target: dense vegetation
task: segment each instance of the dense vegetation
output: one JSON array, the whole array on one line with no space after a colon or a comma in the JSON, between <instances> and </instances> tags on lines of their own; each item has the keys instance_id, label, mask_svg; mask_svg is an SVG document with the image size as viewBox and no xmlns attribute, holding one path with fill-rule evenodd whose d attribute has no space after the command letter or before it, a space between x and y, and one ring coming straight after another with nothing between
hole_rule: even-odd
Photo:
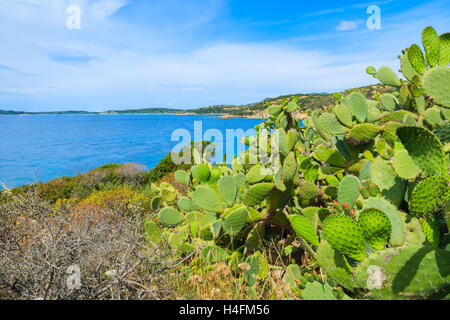
<instances>
[{"instance_id":1,"label":"dense vegetation","mask_svg":"<svg viewBox=\"0 0 450 320\"><path fill-rule=\"evenodd\" d=\"M335 94L336 106L325 111L314 110L302 129L291 115L301 107L295 97L290 101L284 99L269 107L270 118L257 126L257 137L244 140L250 148L234 160L231 169L225 164L212 165L206 161L192 167L190 171L176 171L175 178L189 187L187 196L182 196L168 183L153 189L152 209L158 212L158 222L147 221L145 228L149 239L164 239L182 255L194 255L185 271L190 274L200 273L219 262L226 262L238 279L236 285L245 287L249 297L261 298L270 285L269 274L283 265L283 260L272 252L300 253L300 262L294 259L286 267L285 280L296 297L307 299L399 299L450 298L450 238L448 232L450 220L449 150L450 114L450 33L438 37L433 28L427 27L422 35L426 56L416 44L404 51L401 57L401 70L406 79L401 81L389 67L368 67L366 71L386 85L397 89L391 93L374 94L374 99L368 99L358 91L347 95ZM267 146L268 140L278 144L279 154L269 151L270 159L259 158L258 149ZM279 155L282 165L273 169Z\"/></svg>"},{"instance_id":2,"label":"dense vegetation","mask_svg":"<svg viewBox=\"0 0 450 320\"><path fill-rule=\"evenodd\" d=\"M257 136L244 139L249 148L233 160L231 167L226 163L213 165L196 148L192 148L193 158L203 162L193 166L175 167L168 156L150 174L137 165L107 165L77 177L56 179L47 183L3 191L0 204L0 295L16 298L98 298L301 299L450 299L450 179L449 175L450 133L450 34L437 35L430 26L423 31L422 38L425 55L416 44L403 51L401 57L401 71L405 79L401 79L388 67L367 67L367 73L377 78L383 85L332 95L324 106L310 111L301 128L294 115L305 108L300 97L281 97L270 103L267 119L256 127ZM97 248L104 248L104 259L95 271L91 260L82 260L85 285L80 291L67 291L62 286L62 270L86 256L101 257ZM81 257L75 243L82 243L86 251ZM61 243L68 243L70 250L62 253ZM39 262L52 258L50 266ZM127 221L138 222L133 227Z\"/></svg>"}]
</instances>

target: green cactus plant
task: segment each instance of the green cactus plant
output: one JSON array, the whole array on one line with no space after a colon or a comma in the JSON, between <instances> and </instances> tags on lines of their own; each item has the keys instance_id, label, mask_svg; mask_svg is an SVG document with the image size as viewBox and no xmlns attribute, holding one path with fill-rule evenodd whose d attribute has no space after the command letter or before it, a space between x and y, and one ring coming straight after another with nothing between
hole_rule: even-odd
<instances>
[{"instance_id":1,"label":"green cactus plant","mask_svg":"<svg viewBox=\"0 0 450 320\"><path fill-rule=\"evenodd\" d=\"M418 217L428 216L445 204L450 198L450 193L449 178L444 176L432 176L421 182L413 189L409 199L409 205L410 213Z\"/></svg>"},{"instance_id":2,"label":"green cactus plant","mask_svg":"<svg viewBox=\"0 0 450 320\"><path fill-rule=\"evenodd\" d=\"M450 257L449 251L418 246L410 246L403 248L388 249L374 253L359 265L356 270L356 278L359 286L370 289L370 298L377 299L397 299L426 298L448 287L450 279L450 264L448 264Z\"/></svg>"},{"instance_id":3,"label":"green cactus plant","mask_svg":"<svg viewBox=\"0 0 450 320\"><path fill-rule=\"evenodd\" d=\"M192 194L192 200L195 205L200 208L210 211L215 212L219 212L222 208L221 203L216 193L210 188L206 186L198 186Z\"/></svg>"},{"instance_id":4,"label":"green cactus plant","mask_svg":"<svg viewBox=\"0 0 450 320\"><path fill-rule=\"evenodd\" d=\"M348 175L341 181L338 192L338 202L342 204L347 203L350 208L351 208L355 205L356 201L360 195L360 189L361 185L359 180L356 176Z\"/></svg>"},{"instance_id":5,"label":"green cactus plant","mask_svg":"<svg viewBox=\"0 0 450 320\"><path fill-rule=\"evenodd\" d=\"M232 206L235 202L238 190L238 185L234 176L222 176L218 183L218 189L222 197L226 203L230 206Z\"/></svg>"},{"instance_id":6,"label":"green cactus plant","mask_svg":"<svg viewBox=\"0 0 450 320\"><path fill-rule=\"evenodd\" d=\"M223 228L225 232L231 235L234 235L238 233L244 226L246 222L248 214L248 211L246 207L241 207L234 210L227 215L225 219L223 224Z\"/></svg>"},{"instance_id":7,"label":"green cactus plant","mask_svg":"<svg viewBox=\"0 0 450 320\"><path fill-rule=\"evenodd\" d=\"M397 87L401 85L401 84L399 79L395 73L391 68L386 66L381 66L377 72L377 78L385 85L393 86Z\"/></svg>"},{"instance_id":8,"label":"green cactus plant","mask_svg":"<svg viewBox=\"0 0 450 320\"><path fill-rule=\"evenodd\" d=\"M184 220L184 216L178 211L173 208L169 207L168 207L161 210L158 215L159 219L159 220L163 225L170 226L175 226L183 222Z\"/></svg>"},{"instance_id":9,"label":"green cactus plant","mask_svg":"<svg viewBox=\"0 0 450 320\"><path fill-rule=\"evenodd\" d=\"M422 35L426 58L415 44L401 55L401 71L406 80L400 79L389 67L368 68L368 73L375 76L384 84L393 87L374 94L371 100L356 91L344 95L336 94L337 106L325 106L323 111L309 110L301 128L292 114L301 107L297 99L281 99L269 108L269 118L256 127L257 136L242 140L249 148L232 161L230 170L227 164L202 164L191 167L190 171L176 173L176 180L188 186L187 196L183 196L169 184L152 185L152 210L159 213L159 222L168 229L169 245L183 256L200 251L199 258L208 265L227 260L233 272L246 285L263 284L269 272L281 266L269 266L268 254L274 245L282 252L286 243L290 249L294 248L294 238L299 237L301 259L311 266L320 266L330 285L326 290L328 298L344 296L341 290L331 288L337 284L343 286L352 298L397 299L444 297L449 287L448 252L441 248L448 247L448 236L439 232L448 230L450 194L449 189L449 145L448 72L449 34L440 35L438 48L437 35L432 28L426 28ZM301 275L304 268L292 263L287 269L285 279L292 291L306 299L323 295L324 285L308 281L318 280L318 276ZM265 136L281 153L269 149L269 160L258 159L257 151ZM146 222L146 230L158 229ZM255 287L251 288L252 296L258 296ZM176 203L181 212L172 208Z\"/></svg>"},{"instance_id":10,"label":"green cactus plant","mask_svg":"<svg viewBox=\"0 0 450 320\"><path fill-rule=\"evenodd\" d=\"M441 66L447 66L450 62L450 33L445 33L439 36L440 44L440 56L438 61L438 65Z\"/></svg>"},{"instance_id":11,"label":"green cactus plant","mask_svg":"<svg viewBox=\"0 0 450 320\"><path fill-rule=\"evenodd\" d=\"M392 164L394 170L397 175L401 178L406 180L410 180L414 179L418 176L420 172L419 168L410 156L406 150L400 150L395 153L394 160Z\"/></svg>"},{"instance_id":12,"label":"green cactus plant","mask_svg":"<svg viewBox=\"0 0 450 320\"><path fill-rule=\"evenodd\" d=\"M354 146L359 146L364 145L374 140L381 130L381 128L377 125L369 123L363 123L353 127L347 134L345 138L348 143Z\"/></svg>"},{"instance_id":13,"label":"green cactus plant","mask_svg":"<svg viewBox=\"0 0 450 320\"><path fill-rule=\"evenodd\" d=\"M190 178L187 172L182 170L179 170L175 172L175 179L182 184L187 185L191 184L190 183Z\"/></svg>"},{"instance_id":14,"label":"green cactus plant","mask_svg":"<svg viewBox=\"0 0 450 320\"><path fill-rule=\"evenodd\" d=\"M371 166L370 170L371 176L371 180L378 186L380 190L384 190L384 189L388 190L394 186L396 182L396 175L394 170L389 162L381 158L382 157L377 157Z\"/></svg>"},{"instance_id":15,"label":"green cactus plant","mask_svg":"<svg viewBox=\"0 0 450 320\"><path fill-rule=\"evenodd\" d=\"M447 67L437 67L426 71L424 75L422 80L423 88L425 92L428 96L432 97L435 103L439 104L445 107L450 107L450 69Z\"/></svg>"},{"instance_id":16,"label":"green cactus plant","mask_svg":"<svg viewBox=\"0 0 450 320\"><path fill-rule=\"evenodd\" d=\"M423 56L423 54L419 46L415 44L412 45L412 46L408 48L407 53L408 58L410 62L413 67L419 74L423 75L425 71L426 66L425 65L425 60Z\"/></svg>"},{"instance_id":17,"label":"green cactus plant","mask_svg":"<svg viewBox=\"0 0 450 320\"><path fill-rule=\"evenodd\" d=\"M439 225L434 218L421 218L422 229L428 241L432 248L436 249L439 245L440 239L440 234Z\"/></svg>"},{"instance_id":18,"label":"green cactus plant","mask_svg":"<svg viewBox=\"0 0 450 320\"><path fill-rule=\"evenodd\" d=\"M319 243L319 241L314 228L310 221L303 216L301 215L292 215L288 217L292 227L298 236L314 246L314 247L318 247Z\"/></svg>"},{"instance_id":19,"label":"green cactus plant","mask_svg":"<svg viewBox=\"0 0 450 320\"><path fill-rule=\"evenodd\" d=\"M243 203L249 206L254 206L259 204L265 199L266 199L271 192L275 186L271 183L260 183L255 185L254 185L249 188L244 195L243 199Z\"/></svg>"},{"instance_id":20,"label":"green cactus plant","mask_svg":"<svg viewBox=\"0 0 450 320\"><path fill-rule=\"evenodd\" d=\"M423 171L425 175L430 176L437 174L446 174L447 168L445 157L445 153L442 145L438 138L431 132L425 128L415 127L409 127L407 126L398 128L397 135L401 141L408 153L419 167Z\"/></svg>"},{"instance_id":21,"label":"green cactus plant","mask_svg":"<svg viewBox=\"0 0 450 320\"><path fill-rule=\"evenodd\" d=\"M424 29L422 33L422 40L426 55L426 59L429 65L432 67L436 66L440 56L440 48L441 46L439 38L436 32L433 28L429 26Z\"/></svg>"},{"instance_id":22,"label":"green cactus plant","mask_svg":"<svg viewBox=\"0 0 450 320\"><path fill-rule=\"evenodd\" d=\"M323 230L325 239L327 240L334 249L351 258L360 261L364 260L365 254L365 243L363 233L358 224L346 215L338 214L334 214L326 218L323 224Z\"/></svg>"},{"instance_id":23,"label":"green cactus plant","mask_svg":"<svg viewBox=\"0 0 450 320\"><path fill-rule=\"evenodd\" d=\"M368 113L368 106L366 98L360 93L358 92L353 92L350 96L348 102L353 114L358 121L358 122L362 123L366 121Z\"/></svg>"},{"instance_id":24,"label":"green cactus plant","mask_svg":"<svg viewBox=\"0 0 450 320\"><path fill-rule=\"evenodd\" d=\"M321 128L326 132L333 135L342 134L346 132L347 128L340 123L334 114L330 113L325 113L321 114L318 120Z\"/></svg>"},{"instance_id":25,"label":"green cactus plant","mask_svg":"<svg viewBox=\"0 0 450 320\"><path fill-rule=\"evenodd\" d=\"M399 212L395 206L388 201L383 198L377 197L372 197L363 201L363 208L368 209L377 209L383 212L388 218L391 224L392 231L391 232L390 244L393 246L402 246L405 241L405 227Z\"/></svg>"},{"instance_id":26,"label":"green cactus plant","mask_svg":"<svg viewBox=\"0 0 450 320\"><path fill-rule=\"evenodd\" d=\"M359 215L358 219L358 223L361 227L365 238L368 244L376 250L383 250L390 238L392 227L391 222L384 212L380 210L376 209L364 209Z\"/></svg>"},{"instance_id":27,"label":"green cactus plant","mask_svg":"<svg viewBox=\"0 0 450 320\"><path fill-rule=\"evenodd\" d=\"M333 291L331 286L327 283L323 284L317 281L313 281L315 282L308 282L306 286L302 291L304 300L337 300L332 291Z\"/></svg>"},{"instance_id":28,"label":"green cactus plant","mask_svg":"<svg viewBox=\"0 0 450 320\"><path fill-rule=\"evenodd\" d=\"M337 119L344 125L348 127L352 127L353 123L352 122L352 111L347 105L343 104L339 104L334 108L334 112L335 114Z\"/></svg>"}]
</instances>

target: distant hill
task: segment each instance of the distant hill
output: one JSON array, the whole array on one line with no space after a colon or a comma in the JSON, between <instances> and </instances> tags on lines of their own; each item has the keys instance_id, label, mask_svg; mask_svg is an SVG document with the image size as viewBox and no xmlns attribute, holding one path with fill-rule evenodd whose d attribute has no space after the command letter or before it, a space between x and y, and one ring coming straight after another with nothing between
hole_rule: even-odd
<instances>
[{"instance_id":1,"label":"distant hill","mask_svg":"<svg viewBox=\"0 0 450 320\"><path fill-rule=\"evenodd\" d=\"M259 102L246 105L220 105L188 110L187 110L182 113L195 114L220 114L232 116L247 116L261 118L266 118L267 114L266 110L269 105L280 103L283 100L289 100L295 97L299 97L298 102L302 103L302 108L296 112L296 117L301 118L305 115L308 110L326 109L327 107L335 104L336 100L332 94L328 93L313 93L305 94L300 93L296 94L286 95L273 98L268 98ZM392 87L377 84L377 85L366 86L347 90L340 94L347 95L355 91L361 92L366 98L373 99L375 98L375 93L378 92L383 93L393 91Z\"/></svg>"},{"instance_id":2,"label":"distant hill","mask_svg":"<svg viewBox=\"0 0 450 320\"><path fill-rule=\"evenodd\" d=\"M195 109L186 110L163 108L151 108L120 110L111 110L103 112L69 111L43 112L32 112L10 111L0 110L0 115L21 115L44 114L196 114L200 115L215 114L233 116L266 117L265 111L269 105L278 103L285 99L289 100L293 97L299 97L298 101L302 103L302 108L297 112L305 114L308 110L324 109L331 105L335 104L335 99L331 93L312 93L306 94L298 93L296 94L286 95L273 98L268 98L262 101L245 105L218 105ZM351 89L341 92L341 94L348 94L354 91L358 91L362 93L368 98L373 99L376 92L382 93L392 91L392 87L380 85L374 85Z\"/></svg>"},{"instance_id":3,"label":"distant hill","mask_svg":"<svg viewBox=\"0 0 450 320\"><path fill-rule=\"evenodd\" d=\"M180 109L159 108L143 108L145 109L140 109L120 110L112 110L100 113L103 114L175 114L184 111Z\"/></svg>"}]
</instances>

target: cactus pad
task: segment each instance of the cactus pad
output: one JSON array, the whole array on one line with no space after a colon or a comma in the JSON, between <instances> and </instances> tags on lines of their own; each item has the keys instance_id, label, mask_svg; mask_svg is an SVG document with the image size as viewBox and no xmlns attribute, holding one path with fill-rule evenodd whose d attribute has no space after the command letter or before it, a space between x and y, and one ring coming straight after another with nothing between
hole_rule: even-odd
<instances>
[{"instance_id":1,"label":"cactus pad","mask_svg":"<svg viewBox=\"0 0 450 320\"><path fill-rule=\"evenodd\" d=\"M229 254L226 253L225 250L219 247L214 245L210 245L202 249L201 254L202 259L206 261L211 264L218 262L229 260L230 258Z\"/></svg>"},{"instance_id":2,"label":"cactus pad","mask_svg":"<svg viewBox=\"0 0 450 320\"><path fill-rule=\"evenodd\" d=\"M396 110L398 108L399 104L398 100L391 94L387 93L381 95L381 105L383 110L391 111L391 112Z\"/></svg>"},{"instance_id":3,"label":"cactus pad","mask_svg":"<svg viewBox=\"0 0 450 320\"><path fill-rule=\"evenodd\" d=\"M144 225L145 235L146 242L147 241L151 242L154 244L158 244L161 240L161 230L156 223L147 219Z\"/></svg>"},{"instance_id":4,"label":"cactus pad","mask_svg":"<svg viewBox=\"0 0 450 320\"><path fill-rule=\"evenodd\" d=\"M439 225L435 220L434 218L422 218L421 221L422 229L428 241L432 248L436 248L439 246L440 238L440 234Z\"/></svg>"},{"instance_id":5,"label":"cactus pad","mask_svg":"<svg viewBox=\"0 0 450 320\"><path fill-rule=\"evenodd\" d=\"M437 136L442 143L446 143L450 142L450 121L446 121L445 123L439 126L435 129L433 133Z\"/></svg>"},{"instance_id":6,"label":"cactus pad","mask_svg":"<svg viewBox=\"0 0 450 320\"><path fill-rule=\"evenodd\" d=\"M188 238L188 233L186 229L183 229L176 232L171 233L169 237L168 238L168 243L171 248L175 249L179 249Z\"/></svg>"},{"instance_id":7,"label":"cactus pad","mask_svg":"<svg viewBox=\"0 0 450 320\"><path fill-rule=\"evenodd\" d=\"M199 164L197 168L197 177L200 183L207 183L210 178L211 174L210 170L207 164Z\"/></svg>"},{"instance_id":8,"label":"cactus pad","mask_svg":"<svg viewBox=\"0 0 450 320\"><path fill-rule=\"evenodd\" d=\"M405 229L404 224L400 215L395 206L388 201L383 198L372 197L363 201L363 206L365 209L374 208L379 210L386 214L390 221L392 229L390 243L393 246L402 246L405 241Z\"/></svg>"},{"instance_id":9,"label":"cactus pad","mask_svg":"<svg viewBox=\"0 0 450 320\"><path fill-rule=\"evenodd\" d=\"M243 202L245 204L249 206L252 206L261 205L262 203L268 196L272 190L274 186L272 183L261 183L252 186L248 189L244 195Z\"/></svg>"},{"instance_id":10,"label":"cactus pad","mask_svg":"<svg viewBox=\"0 0 450 320\"><path fill-rule=\"evenodd\" d=\"M400 86L400 81L396 74L395 73L391 68L386 66L381 66L383 67L380 67L377 73L377 76L380 81L385 85L393 86L397 87Z\"/></svg>"},{"instance_id":11,"label":"cactus pad","mask_svg":"<svg viewBox=\"0 0 450 320\"><path fill-rule=\"evenodd\" d=\"M197 207L210 211L215 212L219 212L222 208L220 201L215 192L210 188L206 186L199 186L192 194L192 200Z\"/></svg>"},{"instance_id":12,"label":"cactus pad","mask_svg":"<svg viewBox=\"0 0 450 320\"><path fill-rule=\"evenodd\" d=\"M282 111L282 107L279 105L272 105L268 108L268 112L271 113L269 114L275 117L279 117L278 116L281 112Z\"/></svg>"},{"instance_id":13,"label":"cactus pad","mask_svg":"<svg viewBox=\"0 0 450 320\"><path fill-rule=\"evenodd\" d=\"M175 179L180 183L185 185L189 185L190 183L190 179L188 173L182 170L179 170L175 172Z\"/></svg>"},{"instance_id":14,"label":"cactus pad","mask_svg":"<svg viewBox=\"0 0 450 320\"><path fill-rule=\"evenodd\" d=\"M414 68L419 74L424 74L425 70L425 62L422 51L418 45L415 44L408 48L407 53L408 58L411 64Z\"/></svg>"},{"instance_id":15,"label":"cactus pad","mask_svg":"<svg viewBox=\"0 0 450 320\"><path fill-rule=\"evenodd\" d=\"M370 298L387 300L390 299L402 299L425 298L448 286L450 279L450 252L448 251L418 246L410 246L403 248L389 249L377 252L371 255L357 267L355 276L359 285L370 289Z\"/></svg>"},{"instance_id":16,"label":"cactus pad","mask_svg":"<svg viewBox=\"0 0 450 320\"><path fill-rule=\"evenodd\" d=\"M439 60L438 62L439 66L447 66L450 62L450 33L443 33L439 38L441 47L440 48L440 55Z\"/></svg>"},{"instance_id":17,"label":"cactus pad","mask_svg":"<svg viewBox=\"0 0 450 320\"><path fill-rule=\"evenodd\" d=\"M441 124L443 121L441 114L441 110L440 109L436 107L432 107L427 109L424 114L425 121L431 126L434 127L437 125Z\"/></svg>"},{"instance_id":18,"label":"cactus pad","mask_svg":"<svg viewBox=\"0 0 450 320\"><path fill-rule=\"evenodd\" d=\"M379 133L381 129L379 126L371 123L364 123L355 126L349 131L345 138L346 142L353 146L360 146L368 143L372 141Z\"/></svg>"},{"instance_id":19,"label":"cactus pad","mask_svg":"<svg viewBox=\"0 0 450 320\"><path fill-rule=\"evenodd\" d=\"M344 177L340 184L338 192L338 202L341 204L347 203L351 209L353 207L360 194L360 189L361 185L359 180L356 176L349 175Z\"/></svg>"},{"instance_id":20,"label":"cactus pad","mask_svg":"<svg viewBox=\"0 0 450 320\"><path fill-rule=\"evenodd\" d=\"M334 108L334 112L338 120L343 124L348 127L351 127L352 125L352 111L347 105L343 104L339 104Z\"/></svg>"},{"instance_id":21,"label":"cactus pad","mask_svg":"<svg viewBox=\"0 0 450 320\"><path fill-rule=\"evenodd\" d=\"M319 160L324 161L324 162L333 166L340 167L344 167L346 162L344 157L337 150L333 149L327 148L323 145L320 145L316 148L315 155Z\"/></svg>"},{"instance_id":22,"label":"cactus pad","mask_svg":"<svg viewBox=\"0 0 450 320\"><path fill-rule=\"evenodd\" d=\"M397 129L397 135L408 152L408 153L419 167L428 177L436 174L447 174L447 168L444 151L441 143L437 137L427 129L418 127L402 127Z\"/></svg>"},{"instance_id":23,"label":"cactus pad","mask_svg":"<svg viewBox=\"0 0 450 320\"><path fill-rule=\"evenodd\" d=\"M366 240L368 244L372 247L377 250L382 250L385 246L389 239L391 234L392 228L390 221L386 214L380 210L376 209L364 209L359 215L358 222L362 229Z\"/></svg>"},{"instance_id":24,"label":"cactus pad","mask_svg":"<svg viewBox=\"0 0 450 320\"><path fill-rule=\"evenodd\" d=\"M189 212L197 210L197 208L190 199L186 197L183 197L178 200L177 204L180 210L185 212Z\"/></svg>"},{"instance_id":25,"label":"cactus pad","mask_svg":"<svg viewBox=\"0 0 450 320\"><path fill-rule=\"evenodd\" d=\"M158 217L161 223L166 226L175 226L179 224L184 221L184 216L179 212L173 208L169 207L167 207L159 211Z\"/></svg>"},{"instance_id":26,"label":"cactus pad","mask_svg":"<svg viewBox=\"0 0 450 320\"><path fill-rule=\"evenodd\" d=\"M317 238L316 232L313 226L310 221L303 216L301 215L292 215L288 217L292 227L298 236L314 246L314 247L318 247L319 245L318 236Z\"/></svg>"},{"instance_id":27,"label":"cactus pad","mask_svg":"<svg viewBox=\"0 0 450 320\"><path fill-rule=\"evenodd\" d=\"M324 240L320 242L317 252L317 257L319 265L323 268L326 273L341 285L347 289L352 290L356 287L356 283L353 277L353 269L349 265L345 257L340 253L334 250L327 241Z\"/></svg>"},{"instance_id":28,"label":"cactus pad","mask_svg":"<svg viewBox=\"0 0 450 320\"><path fill-rule=\"evenodd\" d=\"M326 132L333 135L339 134L343 134L346 132L347 128L340 123L337 119L335 115L331 113L324 113L320 115L319 120L320 127Z\"/></svg>"},{"instance_id":29,"label":"cactus pad","mask_svg":"<svg viewBox=\"0 0 450 320\"><path fill-rule=\"evenodd\" d=\"M235 178L232 176L223 176L219 181L218 185L218 189L222 197L226 203L230 206L234 204L237 194L237 184Z\"/></svg>"},{"instance_id":30,"label":"cactus pad","mask_svg":"<svg viewBox=\"0 0 450 320\"><path fill-rule=\"evenodd\" d=\"M298 190L299 190L299 194L302 199L308 201L317 197L321 194L318 188L314 183L309 181L304 181L301 185Z\"/></svg>"},{"instance_id":31,"label":"cactus pad","mask_svg":"<svg viewBox=\"0 0 450 320\"><path fill-rule=\"evenodd\" d=\"M248 213L247 208L245 207L241 207L234 210L227 215L223 224L223 228L226 233L230 235L234 235L238 233L243 227L244 226L247 219Z\"/></svg>"},{"instance_id":32,"label":"cactus pad","mask_svg":"<svg viewBox=\"0 0 450 320\"><path fill-rule=\"evenodd\" d=\"M327 240L334 249L351 258L360 261L364 260L365 254L365 243L363 233L359 225L348 216L341 214L335 214L327 217L323 224L323 230L325 239Z\"/></svg>"},{"instance_id":33,"label":"cactus pad","mask_svg":"<svg viewBox=\"0 0 450 320\"><path fill-rule=\"evenodd\" d=\"M380 190L389 190L395 185L396 181L396 175L391 165L385 160L378 156L374 161L371 166L370 173L371 171L371 180L378 186Z\"/></svg>"},{"instance_id":34,"label":"cactus pad","mask_svg":"<svg viewBox=\"0 0 450 320\"><path fill-rule=\"evenodd\" d=\"M408 58L407 54L406 54L401 57L401 69L402 73L408 81L412 81L413 77L417 75L418 76L419 74L414 68L411 64Z\"/></svg>"},{"instance_id":35,"label":"cactus pad","mask_svg":"<svg viewBox=\"0 0 450 320\"><path fill-rule=\"evenodd\" d=\"M265 168L258 164L251 167L246 176L247 180L248 183L251 184L261 182L266 176L264 169Z\"/></svg>"},{"instance_id":36,"label":"cactus pad","mask_svg":"<svg viewBox=\"0 0 450 320\"><path fill-rule=\"evenodd\" d=\"M207 182L207 184L211 187L215 187L217 184L222 174L222 172L219 168L215 167L214 166L211 170L211 174L209 179Z\"/></svg>"},{"instance_id":37,"label":"cactus pad","mask_svg":"<svg viewBox=\"0 0 450 320\"><path fill-rule=\"evenodd\" d=\"M331 286L327 283L323 284L317 281L313 281L315 282L308 282L306 285L305 289L302 290L303 298L305 300L337 300L337 298L333 295L333 291Z\"/></svg>"},{"instance_id":38,"label":"cactus pad","mask_svg":"<svg viewBox=\"0 0 450 320\"><path fill-rule=\"evenodd\" d=\"M367 118L368 112L368 104L366 99L361 93L357 92L353 92L350 96L348 102L352 110L353 115L355 116L359 123L360 122L365 122Z\"/></svg>"},{"instance_id":39,"label":"cactus pad","mask_svg":"<svg viewBox=\"0 0 450 320\"><path fill-rule=\"evenodd\" d=\"M426 94L427 95L432 97L435 102L445 107L450 107L450 68L442 66L444 67L439 67L433 68L427 71L424 75L422 80L423 88Z\"/></svg>"},{"instance_id":40,"label":"cactus pad","mask_svg":"<svg viewBox=\"0 0 450 320\"><path fill-rule=\"evenodd\" d=\"M296 158L294 152L290 152L288 156L286 157L284 162L283 165L282 175L285 181L289 181L293 179L294 176L297 172L297 165Z\"/></svg>"},{"instance_id":41,"label":"cactus pad","mask_svg":"<svg viewBox=\"0 0 450 320\"><path fill-rule=\"evenodd\" d=\"M415 163L406 150L401 150L396 152L394 157L393 166L395 172L400 178L408 180L416 178L420 171L419 167Z\"/></svg>"},{"instance_id":42,"label":"cactus pad","mask_svg":"<svg viewBox=\"0 0 450 320\"><path fill-rule=\"evenodd\" d=\"M440 41L438 36L436 32L433 28L429 26L424 29L422 33L422 40L425 51L428 64L432 67L436 66L440 56Z\"/></svg>"},{"instance_id":43,"label":"cactus pad","mask_svg":"<svg viewBox=\"0 0 450 320\"><path fill-rule=\"evenodd\" d=\"M410 213L420 217L429 215L440 208L442 206L450 199L450 195L449 178L442 176L433 176L419 183L412 191L409 200L409 205Z\"/></svg>"}]
</instances>

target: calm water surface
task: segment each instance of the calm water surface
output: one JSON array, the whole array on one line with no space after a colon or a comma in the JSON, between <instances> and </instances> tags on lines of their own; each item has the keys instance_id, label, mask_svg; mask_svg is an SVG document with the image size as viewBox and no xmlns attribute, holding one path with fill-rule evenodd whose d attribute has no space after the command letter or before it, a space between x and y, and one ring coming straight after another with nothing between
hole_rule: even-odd
<instances>
[{"instance_id":1,"label":"calm water surface","mask_svg":"<svg viewBox=\"0 0 450 320\"><path fill-rule=\"evenodd\" d=\"M189 130L193 138L194 130L194 121L202 121L203 133L208 129L213 128L219 129L225 138L226 129L240 129L247 130L259 124L262 120L241 118L221 119L216 116L139 115L25 115L21 116L0 116L0 181L8 187L12 187L30 183L34 181L45 181L62 176L73 176L79 173L85 172L107 163L140 163L152 168L176 146L178 141L171 141L172 132L179 127Z\"/></svg>"}]
</instances>

